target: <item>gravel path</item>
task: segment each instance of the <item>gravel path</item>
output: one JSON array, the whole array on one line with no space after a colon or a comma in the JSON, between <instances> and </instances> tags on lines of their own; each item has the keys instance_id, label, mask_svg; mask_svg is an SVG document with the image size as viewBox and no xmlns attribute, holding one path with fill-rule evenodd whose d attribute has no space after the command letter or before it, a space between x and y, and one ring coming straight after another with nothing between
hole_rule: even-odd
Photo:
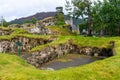
<instances>
[{"instance_id":1,"label":"gravel path","mask_svg":"<svg viewBox=\"0 0 120 80\"><path fill-rule=\"evenodd\" d=\"M45 64L41 67L47 68L51 68L55 70L58 70L64 68L72 67L79 66L93 62L97 60L99 60L99 58L95 58L87 56L83 56L81 57L73 58L72 61L63 62L61 61L53 61L47 64Z\"/></svg>"}]
</instances>

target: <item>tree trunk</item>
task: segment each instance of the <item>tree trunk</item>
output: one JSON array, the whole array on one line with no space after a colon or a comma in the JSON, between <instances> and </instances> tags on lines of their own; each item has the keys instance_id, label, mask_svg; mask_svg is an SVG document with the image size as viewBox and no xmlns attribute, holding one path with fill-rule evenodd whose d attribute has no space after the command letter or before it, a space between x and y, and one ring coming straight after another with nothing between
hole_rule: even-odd
<instances>
[{"instance_id":1,"label":"tree trunk","mask_svg":"<svg viewBox=\"0 0 120 80\"><path fill-rule=\"evenodd\" d=\"M92 36L92 18L90 10L90 7L88 5L88 36Z\"/></svg>"}]
</instances>

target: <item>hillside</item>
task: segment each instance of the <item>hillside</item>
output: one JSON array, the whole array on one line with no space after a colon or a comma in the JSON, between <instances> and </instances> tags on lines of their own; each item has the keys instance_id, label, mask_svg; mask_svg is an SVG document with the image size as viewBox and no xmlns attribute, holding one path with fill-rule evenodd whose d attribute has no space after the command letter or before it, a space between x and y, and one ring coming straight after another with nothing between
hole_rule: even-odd
<instances>
[{"instance_id":1,"label":"hillside","mask_svg":"<svg viewBox=\"0 0 120 80\"><path fill-rule=\"evenodd\" d=\"M21 24L25 22L25 21L32 20L32 18L34 18L38 20L41 20L45 18L55 16L56 12L39 12L41 13L37 13L33 15L26 17L24 17L10 21L9 23L12 24Z\"/></svg>"},{"instance_id":2,"label":"hillside","mask_svg":"<svg viewBox=\"0 0 120 80\"><path fill-rule=\"evenodd\" d=\"M37 13L33 15L29 16L16 19L9 22L9 24L22 24L26 21L32 20L32 18L34 18L38 20L41 20L48 17L52 17L56 15L56 12L39 12L41 13ZM75 20L77 19L74 20L74 24L77 25L81 23L82 21L83 23L83 20L79 18L80 19ZM67 20L71 19L66 15L65 14L65 19Z\"/></svg>"}]
</instances>

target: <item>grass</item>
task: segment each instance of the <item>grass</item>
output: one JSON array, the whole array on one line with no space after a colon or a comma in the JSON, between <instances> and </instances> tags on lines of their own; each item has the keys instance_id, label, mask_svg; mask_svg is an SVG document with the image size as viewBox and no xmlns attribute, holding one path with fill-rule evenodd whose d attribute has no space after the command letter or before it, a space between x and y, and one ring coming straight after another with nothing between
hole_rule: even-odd
<instances>
[{"instance_id":1,"label":"grass","mask_svg":"<svg viewBox=\"0 0 120 80\"><path fill-rule=\"evenodd\" d=\"M50 43L38 46L31 49L30 52L39 51L46 47L50 46L54 46L62 43L65 43L71 38L63 36L58 36L57 40L54 41Z\"/></svg>"},{"instance_id":2,"label":"grass","mask_svg":"<svg viewBox=\"0 0 120 80\"><path fill-rule=\"evenodd\" d=\"M87 64L80 67L69 68L56 71L47 71L39 70L32 66L28 64L23 60L17 56L13 55L5 54L0 53L0 79L5 80L62 80L60 79L65 80L119 80L120 76L120 52L119 54L120 46L120 42L119 37L115 37L101 38L97 38L97 39L89 37L74 36L60 36L58 40L59 42L56 41L55 44L62 43L65 39L67 42L67 40L72 38L74 43L77 43L81 45L90 45L92 44L88 44L89 43L92 41L94 46L96 45L97 46L107 45L109 41L116 41L116 45L115 49L117 53L118 54L114 56L106 59L97 61L90 64ZM79 41L75 40L78 38ZM99 42L99 44L95 44L98 42ZM86 43L87 40L89 42L87 43ZM104 41L104 45L103 43ZM51 44L53 44L52 42ZM88 40L89 39L91 40Z\"/></svg>"},{"instance_id":3,"label":"grass","mask_svg":"<svg viewBox=\"0 0 120 80\"><path fill-rule=\"evenodd\" d=\"M107 37L109 38L99 37L94 38L92 37L87 37L79 36L75 36L69 35L71 36L58 36L57 40L53 42L43 45L38 46L31 49L31 52L38 51L39 51L44 48L50 46L54 46L62 43L63 44L68 42L68 40L72 40L73 43L78 45L81 46L85 46L98 47L109 47L109 43L110 41L114 41L118 38L116 36L115 40L114 38L111 38Z\"/></svg>"},{"instance_id":4,"label":"grass","mask_svg":"<svg viewBox=\"0 0 120 80\"><path fill-rule=\"evenodd\" d=\"M102 60L97 61L90 64L87 64L80 67L69 68L56 71L49 71L39 70L32 66L28 64L23 60L18 57L19 56L4 54L0 54L0 79L3 80L119 80L120 76L120 56L118 55Z\"/></svg>"},{"instance_id":5,"label":"grass","mask_svg":"<svg viewBox=\"0 0 120 80\"><path fill-rule=\"evenodd\" d=\"M59 27L55 26L48 26L48 28L54 32L57 32L59 34L57 35L52 36L54 35L46 35L32 34L28 33L25 29L21 28L14 28L12 29L11 27L11 29L13 32L9 35L0 36L0 40L11 40L13 38L20 37L20 36L24 37L33 38L38 38L36 39L40 38L49 39L51 37L55 37L59 35L70 35L71 34L72 35L70 31L64 28ZM10 28L5 27L1 27L1 29L6 30L10 30Z\"/></svg>"},{"instance_id":6,"label":"grass","mask_svg":"<svg viewBox=\"0 0 120 80\"><path fill-rule=\"evenodd\" d=\"M52 31L58 34L59 35L73 35L70 30L66 29L67 28L62 28L62 26L57 27L59 26L48 26L45 28L48 28Z\"/></svg>"},{"instance_id":7,"label":"grass","mask_svg":"<svg viewBox=\"0 0 120 80\"><path fill-rule=\"evenodd\" d=\"M0 26L0 29L3 30L12 30L9 28Z\"/></svg>"},{"instance_id":8,"label":"grass","mask_svg":"<svg viewBox=\"0 0 120 80\"><path fill-rule=\"evenodd\" d=\"M9 40L13 38L20 37L21 36L31 38L41 38L48 39L53 36L54 37L60 35L74 35L67 29L63 28L59 26L60 27L54 26L50 26L46 27L48 28L54 32L57 32L59 34L57 35L52 36L54 35L46 35L32 34L28 33L25 29L21 28L13 28L1 27L1 29L6 30L12 30L13 32L9 35L0 36L0 40Z\"/></svg>"},{"instance_id":9,"label":"grass","mask_svg":"<svg viewBox=\"0 0 120 80\"><path fill-rule=\"evenodd\" d=\"M29 33L25 30L21 28L16 28L12 29L14 31L9 35L0 36L0 40L11 40L12 38L23 37L31 38L38 39L42 39L40 38L44 39L48 39L52 37L56 37L58 36L47 35L43 35L31 34ZM4 29L8 29L10 28L6 28Z\"/></svg>"},{"instance_id":10,"label":"grass","mask_svg":"<svg viewBox=\"0 0 120 80\"><path fill-rule=\"evenodd\" d=\"M61 43L65 43L69 41L70 39L72 40L74 44L76 44L80 46L104 47L108 47L109 45L107 44L111 41L115 41L116 43L114 50L115 50L116 54L115 56L103 60L99 60L95 62L81 66L70 68L54 71L41 70L37 69L34 67L28 64L23 60L19 57L15 55L7 54L0 53L0 80L120 80L120 37L94 37L96 38L90 37L77 36L69 35L57 35L58 39L50 43L44 45L38 46L32 49L31 51L35 51L40 50L48 46L53 46L57 45ZM17 31L13 34L9 36L0 36L0 39L8 39L19 36L24 36L32 38L44 38L57 37L55 36L47 36L43 35L43 36L31 34L29 34L21 30L22 31L18 32Z\"/></svg>"}]
</instances>

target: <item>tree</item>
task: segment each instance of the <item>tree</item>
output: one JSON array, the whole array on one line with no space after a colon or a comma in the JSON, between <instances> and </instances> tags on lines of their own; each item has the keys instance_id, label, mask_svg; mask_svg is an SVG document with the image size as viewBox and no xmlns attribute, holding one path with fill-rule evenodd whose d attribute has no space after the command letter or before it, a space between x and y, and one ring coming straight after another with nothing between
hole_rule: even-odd
<instances>
[{"instance_id":1,"label":"tree","mask_svg":"<svg viewBox=\"0 0 120 80\"><path fill-rule=\"evenodd\" d=\"M61 25L65 24L65 20L64 15L63 13L57 13L56 16L56 25Z\"/></svg>"},{"instance_id":2,"label":"tree","mask_svg":"<svg viewBox=\"0 0 120 80\"><path fill-rule=\"evenodd\" d=\"M73 14L75 18L83 17L81 18L85 19L86 22L87 20L88 31L88 35L91 36L92 35L91 31L92 33L92 16L91 12L92 14L91 10L92 4L91 6L91 1L89 0L72 0L72 1L74 7Z\"/></svg>"},{"instance_id":3,"label":"tree","mask_svg":"<svg viewBox=\"0 0 120 80\"><path fill-rule=\"evenodd\" d=\"M56 8L57 12L55 16L56 20L56 25L61 25L65 24L65 19L63 11L62 13L63 7L58 7Z\"/></svg>"},{"instance_id":4,"label":"tree","mask_svg":"<svg viewBox=\"0 0 120 80\"><path fill-rule=\"evenodd\" d=\"M111 35L116 35L120 34L120 24L119 26L120 20L120 0L105 0L102 2L98 0L98 3L96 3L93 9L94 11L94 16L93 14L94 22L94 28L96 26L97 29L102 29L107 32L106 33L106 34Z\"/></svg>"},{"instance_id":5,"label":"tree","mask_svg":"<svg viewBox=\"0 0 120 80\"><path fill-rule=\"evenodd\" d=\"M93 0L72 0L72 2L74 9L72 13L75 18L80 18L81 16L82 20L83 18L85 22L87 22L88 35L92 35L91 32L94 28L94 31L99 31L103 30L107 35L117 35L119 34L120 36L120 0L102 0L104 1L99 0L95 1L97 0L91 1ZM68 2L67 3L68 5Z\"/></svg>"},{"instance_id":6,"label":"tree","mask_svg":"<svg viewBox=\"0 0 120 80\"><path fill-rule=\"evenodd\" d=\"M70 1L66 0L65 9L67 12L67 16L70 17L72 16L72 5Z\"/></svg>"}]
</instances>

